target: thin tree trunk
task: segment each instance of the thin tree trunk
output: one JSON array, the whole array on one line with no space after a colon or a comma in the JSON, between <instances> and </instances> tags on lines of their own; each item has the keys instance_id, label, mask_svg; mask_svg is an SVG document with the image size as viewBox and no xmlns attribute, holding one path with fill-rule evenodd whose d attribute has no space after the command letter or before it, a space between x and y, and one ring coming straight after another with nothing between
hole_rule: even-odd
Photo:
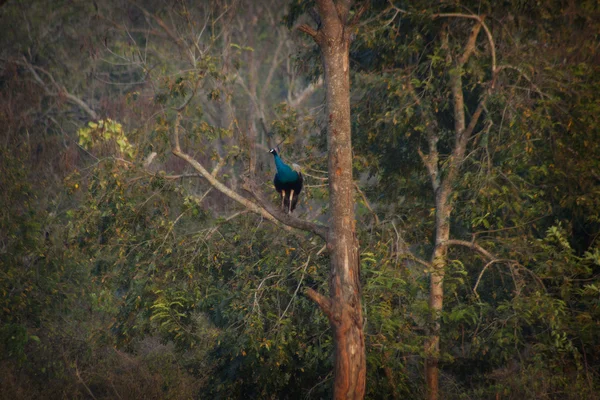
<instances>
[{"instance_id":1,"label":"thin tree trunk","mask_svg":"<svg viewBox=\"0 0 600 400\"><path fill-rule=\"evenodd\" d=\"M452 95L455 138L455 142L445 175L443 179L438 163L439 157L437 147L438 137L436 132L429 131L429 155L420 154L430 174L435 195L436 215L436 223L435 246L432 256L432 267L430 285L429 304L433 317L430 334L425 344L426 361L425 366L425 372L428 395L429 400L439 400L439 381L440 319L443 308L443 282L447 261L447 248L450 237L450 218L453 208L450 196L461 166L465 159L466 150L468 141L482 112L487 95L483 97L473 115L468 127L466 126L465 109L462 80L462 68L474 52L477 37L482 27L482 19L478 19L478 23L473 27L463 52L456 61L455 68L450 71L450 87ZM448 35L443 33L442 40L442 47L449 52ZM452 61L452 55L448 52L447 60Z\"/></svg>"},{"instance_id":2,"label":"thin tree trunk","mask_svg":"<svg viewBox=\"0 0 600 400\"><path fill-rule=\"evenodd\" d=\"M428 391L428 399L435 400L439 398L439 369L438 365L440 346L440 317L443 307L443 280L445 275L447 248L447 244L450 234L450 227L449 220L452 208L448 203L448 196L450 191L445 184L438 188L436 195L436 225L435 246L432 258L432 267L430 283L429 306L434 318L429 337L426 342L425 349L427 356L425 366L425 372Z\"/></svg>"}]
</instances>

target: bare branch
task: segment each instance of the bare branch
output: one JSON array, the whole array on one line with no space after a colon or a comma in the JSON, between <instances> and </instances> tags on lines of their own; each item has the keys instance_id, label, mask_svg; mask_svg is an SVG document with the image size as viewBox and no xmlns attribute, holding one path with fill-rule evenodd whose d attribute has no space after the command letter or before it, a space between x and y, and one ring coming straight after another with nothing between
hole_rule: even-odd
<instances>
[{"instance_id":1,"label":"bare branch","mask_svg":"<svg viewBox=\"0 0 600 400\"><path fill-rule=\"evenodd\" d=\"M202 175L198 174L188 174L172 175L168 175L162 176L155 174L152 175L154 176L171 180L175 180L179 179L197 177L202 178Z\"/></svg>"},{"instance_id":2,"label":"bare branch","mask_svg":"<svg viewBox=\"0 0 600 400\"><path fill-rule=\"evenodd\" d=\"M411 253L405 252L406 253L401 253L400 256L401 256L405 259L411 260L417 262L417 263L422 265L429 269L431 269L434 267L431 263L424 260L420 258L415 256Z\"/></svg>"},{"instance_id":3,"label":"bare branch","mask_svg":"<svg viewBox=\"0 0 600 400\"><path fill-rule=\"evenodd\" d=\"M473 288L475 295L479 298L477 291L477 288L484 273L491 265L498 263L507 263L511 269L517 268L531 275L538 284L545 290L545 286L540 278L532 271L523 266L514 260L506 259L500 259L476 243L460 240L447 240L446 245L456 245L470 248L476 251L488 259L489 261L484 267L480 273Z\"/></svg>"},{"instance_id":4,"label":"bare branch","mask_svg":"<svg viewBox=\"0 0 600 400\"><path fill-rule=\"evenodd\" d=\"M310 262L311 256L309 255L306 262L303 265L303 272L300 280L299 281L294 293L291 298L287 306L281 315L278 320L277 325L279 325L285 316L292 303L296 297L299 290L302 284L303 280L305 276L306 270Z\"/></svg>"},{"instance_id":5,"label":"bare branch","mask_svg":"<svg viewBox=\"0 0 600 400\"><path fill-rule=\"evenodd\" d=\"M251 180L246 180L243 186L258 202L263 210L267 212L272 216L285 225L289 227L311 232L319 236L325 240L327 240L328 236L329 228L323 225L318 224L297 218L289 214L282 212L279 208L274 206L271 201L265 198L263 193L258 189L256 183Z\"/></svg>"},{"instance_id":6,"label":"bare branch","mask_svg":"<svg viewBox=\"0 0 600 400\"><path fill-rule=\"evenodd\" d=\"M211 228L205 237L205 240L207 240L219 229L220 225L221 225L249 212L251 211L249 210L243 210L235 213L229 216L223 220L216 223L214 227ZM207 192L201 197L204 198L208 192Z\"/></svg>"},{"instance_id":7,"label":"bare branch","mask_svg":"<svg viewBox=\"0 0 600 400\"><path fill-rule=\"evenodd\" d=\"M490 46L490 50L492 58L492 75L495 75L496 71L496 58L495 43L491 32L487 26L484 21L484 17L479 16L471 14L455 13L441 13L439 14L433 14L431 18L462 18L473 19L479 22L483 28L486 33Z\"/></svg>"},{"instance_id":8,"label":"bare branch","mask_svg":"<svg viewBox=\"0 0 600 400\"><path fill-rule=\"evenodd\" d=\"M196 65L196 61L192 55L184 45L184 41L173 32L161 18L156 15L149 12L142 6L135 1L130 0L128 1L137 7L148 17L153 19L163 30L187 57L190 61L192 65Z\"/></svg>"},{"instance_id":9,"label":"bare branch","mask_svg":"<svg viewBox=\"0 0 600 400\"><path fill-rule=\"evenodd\" d=\"M490 51L492 59L492 77L496 74L497 70L496 65L496 56L495 43L491 32L488 26L484 23L485 16L480 16L471 14L457 13L438 13L431 16L433 19L442 18L461 18L472 19L478 21L481 25L485 32L490 46ZM394 6L390 1L391 8L392 8L401 13L406 14L412 14L412 13Z\"/></svg>"},{"instance_id":10,"label":"bare branch","mask_svg":"<svg viewBox=\"0 0 600 400\"><path fill-rule=\"evenodd\" d=\"M445 244L451 245L455 245L467 247L477 251L489 260L495 260L498 258L492 254L479 245L473 242L471 242L460 240L448 240Z\"/></svg>"},{"instance_id":11,"label":"bare branch","mask_svg":"<svg viewBox=\"0 0 600 400\"><path fill-rule=\"evenodd\" d=\"M360 188L356 182L354 184L356 190L359 194L364 204L371 213L373 215L375 222L376 226L377 225L381 224L379 218L371 206L366 196L362 190Z\"/></svg>"},{"instance_id":12,"label":"bare branch","mask_svg":"<svg viewBox=\"0 0 600 400\"><path fill-rule=\"evenodd\" d=\"M89 387L82 378L78 369L76 361L72 364L74 364L75 372L76 376L79 381L85 388L88 393L92 398L92 399L96 400L96 398L93 393Z\"/></svg>"},{"instance_id":13,"label":"bare branch","mask_svg":"<svg viewBox=\"0 0 600 400\"><path fill-rule=\"evenodd\" d=\"M314 233L327 241L328 232L328 228L324 226L300 219L284 213L280 210L276 208L267 200L266 200L253 181L247 180L244 183L244 189L251 193L260 203L260 205L242 196L222 183L218 180L196 160L176 147L172 151L174 155L184 160L203 176L213 187L233 200L244 206L255 213L278 225L283 224L283 228L287 230L294 228Z\"/></svg>"},{"instance_id":14,"label":"bare branch","mask_svg":"<svg viewBox=\"0 0 600 400\"><path fill-rule=\"evenodd\" d=\"M318 32L314 29L308 25L304 24L301 24L297 29L302 32L307 34L312 37L316 42L318 37Z\"/></svg>"},{"instance_id":15,"label":"bare branch","mask_svg":"<svg viewBox=\"0 0 600 400\"><path fill-rule=\"evenodd\" d=\"M331 300L311 288L306 288L305 293L310 299L317 303L323 312L329 319L331 321L333 318L333 314L331 308Z\"/></svg>"},{"instance_id":16,"label":"bare branch","mask_svg":"<svg viewBox=\"0 0 600 400\"><path fill-rule=\"evenodd\" d=\"M212 177L216 177L217 174L220 170L225 164L225 158L220 157L218 162L211 172Z\"/></svg>"},{"instance_id":17,"label":"bare branch","mask_svg":"<svg viewBox=\"0 0 600 400\"><path fill-rule=\"evenodd\" d=\"M489 92L486 92L483 97L480 101L474 113L473 114L469 123L463 134L463 139L468 141L485 107L485 103L486 103Z\"/></svg>"},{"instance_id":18,"label":"bare branch","mask_svg":"<svg viewBox=\"0 0 600 400\"><path fill-rule=\"evenodd\" d=\"M484 266L479 275L473 288L473 291L477 298L479 298L479 295L477 291L477 286L478 288L481 279L487 268L496 263L504 261L508 261L507 260L503 260L493 259Z\"/></svg>"},{"instance_id":19,"label":"bare branch","mask_svg":"<svg viewBox=\"0 0 600 400\"><path fill-rule=\"evenodd\" d=\"M17 64L22 65L29 69L34 78L43 89L47 95L57 97L61 95L68 99L72 103L78 106L86 112L91 119L95 120L99 120L98 114L85 102L80 98L68 92L66 88L58 84L50 73L41 67L35 66L28 62L24 56L23 58L23 62L16 61ZM55 92L50 90L48 86L36 71L39 71L48 77L57 91Z\"/></svg>"},{"instance_id":20,"label":"bare branch","mask_svg":"<svg viewBox=\"0 0 600 400\"><path fill-rule=\"evenodd\" d=\"M321 76L315 83L311 83L304 89L293 98L288 99L288 103L291 107L296 108L301 104L311 95L319 88L323 85L323 79Z\"/></svg>"},{"instance_id":21,"label":"bare branch","mask_svg":"<svg viewBox=\"0 0 600 400\"><path fill-rule=\"evenodd\" d=\"M522 68L510 65L502 65L498 67L496 71L497 75L503 70L507 69L511 69L516 71L530 83L533 88L535 92L537 92L540 96L548 98L550 97L549 95L541 91L538 86L534 84L532 80L522 69Z\"/></svg>"},{"instance_id":22,"label":"bare branch","mask_svg":"<svg viewBox=\"0 0 600 400\"><path fill-rule=\"evenodd\" d=\"M462 55L458 60L458 65L461 67L466 63L475 50L475 46L477 38L483 24L477 23L473 28L470 35L466 45L465 44L465 49Z\"/></svg>"},{"instance_id":23,"label":"bare branch","mask_svg":"<svg viewBox=\"0 0 600 400\"><path fill-rule=\"evenodd\" d=\"M270 214L268 212L251 201L243 197L236 192L226 186L219 181L210 173L197 161L192 157L184 153L177 147L171 151L174 155L184 160L203 176L210 184L222 193L246 207L255 213L264 217L274 223L278 224L278 221Z\"/></svg>"},{"instance_id":24,"label":"bare branch","mask_svg":"<svg viewBox=\"0 0 600 400\"><path fill-rule=\"evenodd\" d=\"M181 150L179 136L179 128L182 115L181 116L181 111L178 111L174 126L174 151L180 152Z\"/></svg>"},{"instance_id":25,"label":"bare branch","mask_svg":"<svg viewBox=\"0 0 600 400\"><path fill-rule=\"evenodd\" d=\"M362 7L357 11L348 25L351 27L353 27L357 25L359 21L362 16L370 6L370 0L364 2L362 6Z\"/></svg>"},{"instance_id":26,"label":"bare branch","mask_svg":"<svg viewBox=\"0 0 600 400\"><path fill-rule=\"evenodd\" d=\"M276 68L280 65L279 55L287 38L283 35L279 35L280 37L279 41L275 50L269 71L267 77L262 85L263 89L260 94L259 102L261 106L264 104L264 100L268 89L274 76Z\"/></svg>"},{"instance_id":27,"label":"bare branch","mask_svg":"<svg viewBox=\"0 0 600 400\"><path fill-rule=\"evenodd\" d=\"M86 103L80 98L68 92L64 86L61 88L64 96L73 103L77 105L82 109L89 115L91 119L95 120L99 119L98 114L87 105L89 104Z\"/></svg>"},{"instance_id":28,"label":"bare branch","mask_svg":"<svg viewBox=\"0 0 600 400\"><path fill-rule=\"evenodd\" d=\"M263 108L261 107L261 103L257 97L255 91L251 91L246 85L242 78L238 75L239 76L236 76L235 82L241 86L244 90L254 105L259 114L260 114L261 120L265 118Z\"/></svg>"}]
</instances>

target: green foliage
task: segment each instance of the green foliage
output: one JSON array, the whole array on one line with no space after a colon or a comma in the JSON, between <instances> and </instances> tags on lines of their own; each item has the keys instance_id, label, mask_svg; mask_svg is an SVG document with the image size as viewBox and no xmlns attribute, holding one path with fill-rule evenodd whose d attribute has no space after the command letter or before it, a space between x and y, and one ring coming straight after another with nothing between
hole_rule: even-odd
<instances>
[{"instance_id":1,"label":"green foliage","mask_svg":"<svg viewBox=\"0 0 600 400\"><path fill-rule=\"evenodd\" d=\"M79 145L86 149L90 149L95 146L100 146L114 143L117 147L120 154L125 155L131 159L134 157L134 148L130 143L125 135L121 124L109 119L104 120L100 120L97 122L88 122L87 126L80 128L77 133L79 140Z\"/></svg>"},{"instance_id":2,"label":"green foliage","mask_svg":"<svg viewBox=\"0 0 600 400\"><path fill-rule=\"evenodd\" d=\"M175 129L182 145L229 187L240 189L252 163L254 178L272 191L268 145L280 142L288 159L301 161L306 172L300 217L327 222L326 147L319 93L305 107L291 107L286 101L320 73L319 55L313 42L285 41L277 55L272 10L260 2L239 4L190 2L133 4L117 1L94 4L78 1L55 5L15 1L0 7L0 19L5 27L0 75L0 124L5 128L0 155L0 381L5 398L88 398L90 389L96 398L331 398L333 340L327 319L303 293L306 286L327 293L328 259L320 241L308 235L284 232L232 203L170 155ZM443 398L598 399L600 288L599 91L596 2L467 2L410 2L373 2L362 17L351 49L353 168L359 188L356 211L364 305L368 398L424 398L423 343L431 333L428 294L436 211L431 181L418 151L428 152L427 131L439 132L440 167L444 175L455 139L450 77L461 75L468 119L491 83L491 60L487 36L480 32L473 57L458 71L451 59L460 55L475 21L465 18L433 18L436 13L484 13L496 45L497 66L506 66L497 77L452 190L451 237L478 244L495 256L494 262L468 246L449 247L444 282L444 308L441 314L441 385ZM293 1L284 23L299 24L315 2ZM103 119L84 123L83 112L62 92L66 91L88 102ZM22 61L24 54L48 86L45 92ZM145 168L141 160L155 151L157 157ZM266 117L267 133L259 126L256 116ZM271 75L271 87L260 86ZM174 28L165 32L159 21Z\"/></svg>"}]
</instances>

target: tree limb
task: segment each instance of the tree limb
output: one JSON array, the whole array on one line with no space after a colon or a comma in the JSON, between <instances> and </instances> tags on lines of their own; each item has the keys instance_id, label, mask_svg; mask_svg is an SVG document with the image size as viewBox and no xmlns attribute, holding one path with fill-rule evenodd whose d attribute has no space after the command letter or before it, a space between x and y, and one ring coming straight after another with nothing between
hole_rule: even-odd
<instances>
[{"instance_id":1,"label":"tree limb","mask_svg":"<svg viewBox=\"0 0 600 400\"><path fill-rule=\"evenodd\" d=\"M485 105L489 92L486 92L483 97L480 101L475 111L472 116L470 121L463 134L464 138L468 139L471 135L485 107Z\"/></svg>"},{"instance_id":2,"label":"tree limb","mask_svg":"<svg viewBox=\"0 0 600 400\"><path fill-rule=\"evenodd\" d=\"M479 295L477 291L477 289L479 285L483 275L487 268L496 263L504 261L509 261L507 260L502 260L494 259L490 261L483 267L483 268L480 273L473 288L473 291L476 297L479 299Z\"/></svg>"},{"instance_id":3,"label":"tree limb","mask_svg":"<svg viewBox=\"0 0 600 400\"><path fill-rule=\"evenodd\" d=\"M348 18L351 6L353 1L351 0L339 0L335 3L335 7L339 18L341 23L345 25L348 23ZM322 0L321 1L327 2L330 0Z\"/></svg>"},{"instance_id":4,"label":"tree limb","mask_svg":"<svg viewBox=\"0 0 600 400\"><path fill-rule=\"evenodd\" d=\"M318 31L314 29L308 25L304 24L301 24L297 29L301 32L308 34L310 36L316 41L318 40Z\"/></svg>"},{"instance_id":5,"label":"tree limb","mask_svg":"<svg viewBox=\"0 0 600 400\"><path fill-rule=\"evenodd\" d=\"M266 200L257 188L254 182L247 180L244 184L244 188L252 194L261 204L259 205L249 199L242 196L219 181L194 158L175 147L172 151L174 155L184 160L197 171L215 188L220 192L257 214L278 225L281 223L284 229L289 230L293 228L311 232L326 240L328 235L328 228L322 225L317 224L294 217L284 213L276 208Z\"/></svg>"},{"instance_id":6,"label":"tree limb","mask_svg":"<svg viewBox=\"0 0 600 400\"><path fill-rule=\"evenodd\" d=\"M429 269L432 269L433 267L431 263L424 260L420 258L409 252L404 252L406 253L401 253L400 256L405 259L411 260Z\"/></svg>"},{"instance_id":7,"label":"tree limb","mask_svg":"<svg viewBox=\"0 0 600 400\"><path fill-rule=\"evenodd\" d=\"M495 260L498 258L486 250L481 246L473 242L471 242L460 240L451 240L453 239L446 241L446 244L451 245L455 245L467 247L477 251L489 260Z\"/></svg>"},{"instance_id":8,"label":"tree limb","mask_svg":"<svg viewBox=\"0 0 600 400\"><path fill-rule=\"evenodd\" d=\"M325 240L327 240L328 236L329 228L323 225L297 218L289 214L284 213L279 208L274 206L271 201L265 198L263 193L258 188L255 182L249 179L246 179L242 187L251 194L258 202L261 208L286 226L302 230L311 232L319 236Z\"/></svg>"},{"instance_id":9,"label":"tree limb","mask_svg":"<svg viewBox=\"0 0 600 400\"><path fill-rule=\"evenodd\" d=\"M545 290L545 286L541 279L532 271L523 266L515 260L505 259L501 259L491 253L476 243L460 240L449 240L445 242L448 245L456 245L470 248L478 252L489 260L480 273L473 288L475 295L479 298L477 291L477 288L484 273L487 268L496 263L508 263L511 268L518 268L521 270L526 272L533 277L536 282Z\"/></svg>"},{"instance_id":10,"label":"tree limb","mask_svg":"<svg viewBox=\"0 0 600 400\"><path fill-rule=\"evenodd\" d=\"M190 61L192 66L196 66L196 60L184 45L185 42L173 32L161 18L156 15L151 13L142 6L135 1L129 0L130 3L134 5L142 11L146 17L153 19L163 30L187 57Z\"/></svg>"},{"instance_id":11,"label":"tree limb","mask_svg":"<svg viewBox=\"0 0 600 400\"><path fill-rule=\"evenodd\" d=\"M471 14L455 13L440 13L438 14L433 14L432 17L433 19L440 18L462 18L473 19L479 22L483 28L486 33L490 46L490 50L492 58L492 75L495 75L496 71L496 58L495 43L491 32L487 26L484 21L484 17L479 16Z\"/></svg>"},{"instance_id":12,"label":"tree limb","mask_svg":"<svg viewBox=\"0 0 600 400\"><path fill-rule=\"evenodd\" d=\"M466 63L475 50L475 46L477 38L483 24L479 23L473 27L470 35L464 50L463 54L459 57L458 61L458 65L461 67Z\"/></svg>"},{"instance_id":13,"label":"tree limb","mask_svg":"<svg viewBox=\"0 0 600 400\"><path fill-rule=\"evenodd\" d=\"M50 73L44 69L38 66L35 66L28 62L24 56L23 58L23 62L16 61L17 64L24 66L30 71L34 78L46 93L47 95L57 97L61 95L68 99L72 103L78 106L89 115L92 120L98 120L99 118L97 113L85 102L80 98L68 92L66 88L58 84ZM57 91L55 92L50 90L47 85L37 72L38 70L48 77Z\"/></svg>"},{"instance_id":14,"label":"tree limb","mask_svg":"<svg viewBox=\"0 0 600 400\"><path fill-rule=\"evenodd\" d=\"M378 216L373 209L370 204L365 194L360 188L356 182L355 181L354 186L356 190L360 195L363 202L367 208L372 214L374 218L376 226L380 224L380 221Z\"/></svg>"},{"instance_id":15,"label":"tree limb","mask_svg":"<svg viewBox=\"0 0 600 400\"><path fill-rule=\"evenodd\" d=\"M306 288L305 293L310 299L317 303L323 312L329 319L331 322L333 315L331 308L331 303L330 299L322 295L318 292L310 288Z\"/></svg>"},{"instance_id":16,"label":"tree limb","mask_svg":"<svg viewBox=\"0 0 600 400\"><path fill-rule=\"evenodd\" d=\"M259 101L261 108L264 103L265 97L268 89L270 85L276 70L280 63L279 58L283 45L286 40L285 36L281 35L277 46L273 54L273 57L269 71L263 85L262 86L263 90L261 92L259 96Z\"/></svg>"},{"instance_id":17,"label":"tree limb","mask_svg":"<svg viewBox=\"0 0 600 400\"><path fill-rule=\"evenodd\" d=\"M246 207L255 213L260 215L277 224L279 223L272 215L251 201L243 197L236 192L226 186L219 181L197 161L192 157L184 153L177 147L171 151L176 156L184 160L203 176L210 184L222 193Z\"/></svg>"},{"instance_id":18,"label":"tree limb","mask_svg":"<svg viewBox=\"0 0 600 400\"><path fill-rule=\"evenodd\" d=\"M522 68L510 65L500 65L496 70L496 74L498 75L502 70L509 69L515 70L531 84L535 92L536 92L542 97L550 98L550 96L539 89L539 87L533 83L532 78L527 75L522 69Z\"/></svg>"},{"instance_id":19,"label":"tree limb","mask_svg":"<svg viewBox=\"0 0 600 400\"><path fill-rule=\"evenodd\" d=\"M291 107L296 108L302 103L319 88L323 85L323 79L321 76L315 83L311 83L304 89L293 98L290 96L288 99L288 103Z\"/></svg>"},{"instance_id":20,"label":"tree limb","mask_svg":"<svg viewBox=\"0 0 600 400\"><path fill-rule=\"evenodd\" d=\"M357 11L348 25L349 27L353 27L357 25L359 20L366 11L370 6L370 0L366 0L363 4L361 8Z\"/></svg>"}]
</instances>

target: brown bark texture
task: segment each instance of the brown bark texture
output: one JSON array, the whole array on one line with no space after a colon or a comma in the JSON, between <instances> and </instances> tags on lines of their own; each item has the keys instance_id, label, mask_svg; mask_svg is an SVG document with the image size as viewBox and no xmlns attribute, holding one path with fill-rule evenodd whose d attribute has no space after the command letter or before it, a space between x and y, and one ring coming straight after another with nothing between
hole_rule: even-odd
<instances>
[{"instance_id":1,"label":"brown bark texture","mask_svg":"<svg viewBox=\"0 0 600 400\"><path fill-rule=\"evenodd\" d=\"M304 25L299 29L312 36L320 47L325 73L326 101L327 105L327 126L329 161L328 167L331 221L327 243L331 259L330 286L330 298L325 298L314 291L308 293L321 307L329 319L334 333L335 347L335 366L334 399L363 399L365 394L366 378L366 359L362 317L358 243L355 232L352 168L350 109L349 53L350 31L347 26L350 2L327 0L317 0L317 7L322 23L318 31Z\"/></svg>"}]
</instances>

